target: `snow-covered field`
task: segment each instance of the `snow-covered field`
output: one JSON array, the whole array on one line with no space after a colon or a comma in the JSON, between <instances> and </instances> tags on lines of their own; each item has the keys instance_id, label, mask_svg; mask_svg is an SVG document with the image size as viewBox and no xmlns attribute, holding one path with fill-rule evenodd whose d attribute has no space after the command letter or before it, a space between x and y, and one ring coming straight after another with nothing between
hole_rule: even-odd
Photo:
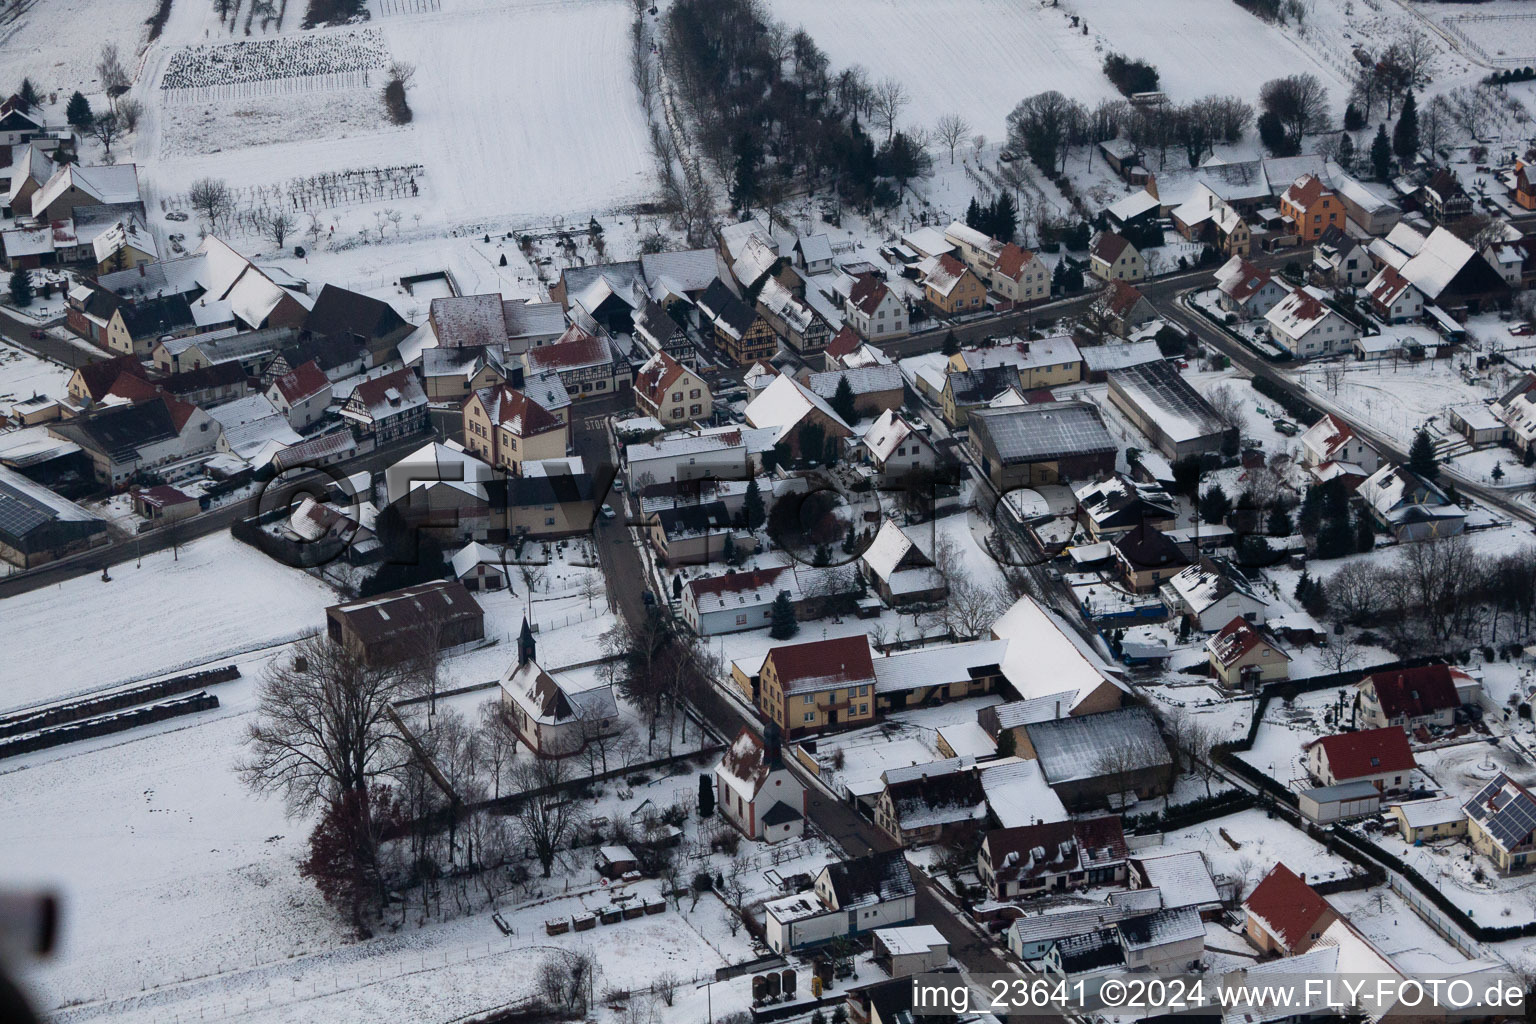
<instances>
[{"instance_id":1,"label":"snow-covered field","mask_svg":"<svg viewBox=\"0 0 1536 1024\"><path fill-rule=\"evenodd\" d=\"M280 564L223 532L181 546L179 555L168 550L145 556L139 568L130 560L112 566L109 584L96 573L0 601L0 618L10 636L27 638L25 642L9 642L0 664L0 709L30 704L192 666L296 639L299 635L324 629L324 608L341 600L334 590L309 575Z\"/></svg>"},{"instance_id":2,"label":"snow-covered field","mask_svg":"<svg viewBox=\"0 0 1536 1024\"><path fill-rule=\"evenodd\" d=\"M14 22L10 20L8 3L6 16L0 16L0 78L4 83L7 96L28 75L43 94L62 89L65 99L77 88L89 95L102 91L95 69L101 42L113 42L118 46L123 63L132 74L146 33L145 22L155 10L155 0L47 0L27 5ZM77 33L77 27L90 25L89 33Z\"/></svg>"},{"instance_id":3,"label":"snow-covered field","mask_svg":"<svg viewBox=\"0 0 1536 1024\"><path fill-rule=\"evenodd\" d=\"M1343 362L1344 376L1336 391L1328 385L1328 365L1315 364L1299 372L1295 378L1310 391L1347 414L1365 421L1385 433L1406 440L1431 417L1441 417L1442 423L1448 406L1480 401L1498 392L1499 386L1466 384L1450 359L1439 359L1416 363L1402 362L1396 366L1354 362Z\"/></svg>"}]
</instances>

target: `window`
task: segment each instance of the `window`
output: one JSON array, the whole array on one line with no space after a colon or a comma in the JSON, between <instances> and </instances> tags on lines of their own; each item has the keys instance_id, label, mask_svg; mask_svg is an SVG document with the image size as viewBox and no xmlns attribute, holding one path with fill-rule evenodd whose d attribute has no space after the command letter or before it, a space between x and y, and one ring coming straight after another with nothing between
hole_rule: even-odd
<instances>
[{"instance_id":1,"label":"window","mask_svg":"<svg viewBox=\"0 0 1536 1024\"><path fill-rule=\"evenodd\" d=\"M551 527L555 525L555 518L551 516L552 517L545 517L544 526Z\"/></svg>"},{"instance_id":2,"label":"window","mask_svg":"<svg viewBox=\"0 0 1536 1024\"><path fill-rule=\"evenodd\" d=\"M863 715L868 713L868 703L861 703L859 706L859 714Z\"/></svg>"},{"instance_id":3,"label":"window","mask_svg":"<svg viewBox=\"0 0 1536 1024\"><path fill-rule=\"evenodd\" d=\"M698 399L701 394L701 390L696 388L691 390L689 394L690 399Z\"/></svg>"},{"instance_id":4,"label":"window","mask_svg":"<svg viewBox=\"0 0 1536 1024\"><path fill-rule=\"evenodd\" d=\"M672 402L678 402L682 401L683 397L683 393L680 391L672 393Z\"/></svg>"},{"instance_id":5,"label":"window","mask_svg":"<svg viewBox=\"0 0 1536 1024\"><path fill-rule=\"evenodd\" d=\"M806 712L803 716L803 721L806 723L811 723L815 721L815 712Z\"/></svg>"},{"instance_id":6,"label":"window","mask_svg":"<svg viewBox=\"0 0 1536 1024\"><path fill-rule=\"evenodd\" d=\"M802 696L802 703L807 705L812 704L814 700L814 696L811 694L806 694Z\"/></svg>"},{"instance_id":7,"label":"window","mask_svg":"<svg viewBox=\"0 0 1536 1024\"><path fill-rule=\"evenodd\" d=\"M740 614L736 616L736 625L747 625L747 614Z\"/></svg>"}]
</instances>

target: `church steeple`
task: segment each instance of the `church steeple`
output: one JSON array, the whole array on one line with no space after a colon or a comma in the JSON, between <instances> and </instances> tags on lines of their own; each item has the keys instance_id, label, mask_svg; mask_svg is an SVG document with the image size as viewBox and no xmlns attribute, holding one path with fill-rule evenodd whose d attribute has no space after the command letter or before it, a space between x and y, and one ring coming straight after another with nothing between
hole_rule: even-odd
<instances>
[{"instance_id":1,"label":"church steeple","mask_svg":"<svg viewBox=\"0 0 1536 1024\"><path fill-rule=\"evenodd\" d=\"M535 641L526 616L523 619L519 640L519 646L518 665L523 665L535 660Z\"/></svg>"}]
</instances>

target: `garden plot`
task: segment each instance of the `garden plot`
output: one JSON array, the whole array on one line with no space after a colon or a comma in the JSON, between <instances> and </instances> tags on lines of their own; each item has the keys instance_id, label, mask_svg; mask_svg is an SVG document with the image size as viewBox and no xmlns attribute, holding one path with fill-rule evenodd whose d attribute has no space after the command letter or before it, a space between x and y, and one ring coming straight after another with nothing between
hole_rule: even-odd
<instances>
[{"instance_id":1,"label":"garden plot","mask_svg":"<svg viewBox=\"0 0 1536 1024\"><path fill-rule=\"evenodd\" d=\"M1337 701L1337 691L1332 689L1302 693L1290 702L1278 699L1269 702L1251 750L1236 753L1238 757L1288 788L1306 788L1312 785L1306 773L1303 745L1336 730L1326 721L1326 713Z\"/></svg>"},{"instance_id":2,"label":"garden plot","mask_svg":"<svg viewBox=\"0 0 1536 1024\"><path fill-rule=\"evenodd\" d=\"M1363 420L1385 434L1407 440L1432 417L1443 419L1449 406L1481 401L1499 392L1493 384L1467 384L1449 359L1439 359L1382 365L1358 362L1309 365L1294 376L1307 390L1352 418Z\"/></svg>"},{"instance_id":3,"label":"garden plot","mask_svg":"<svg viewBox=\"0 0 1536 1024\"><path fill-rule=\"evenodd\" d=\"M319 32L223 44L189 46L174 53L167 62L157 85L172 102L237 98L328 89L346 86L369 85L369 73L384 67L390 56L381 33L375 28Z\"/></svg>"},{"instance_id":4,"label":"garden plot","mask_svg":"<svg viewBox=\"0 0 1536 1024\"><path fill-rule=\"evenodd\" d=\"M1522 925L1536 918L1536 878L1528 874L1502 878L1488 860L1476 852L1464 838L1439 840L1425 845L1408 845L1394 826L1375 840L1383 849L1404 861L1443 892L1455 905L1471 914L1475 921L1490 926Z\"/></svg>"},{"instance_id":5,"label":"garden plot","mask_svg":"<svg viewBox=\"0 0 1536 1024\"><path fill-rule=\"evenodd\" d=\"M327 138L338 140L388 127L377 89L357 87L325 92L169 105L161 111L158 157L175 158L215 153L228 149L260 147L291 140L295 122L327 122Z\"/></svg>"},{"instance_id":6,"label":"garden plot","mask_svg":"<svg viewBox=\"0 0 1536 1024\"><path fill-rule=\"evenodd\" d=\"M1305 872L1309 881L1323 881L1353 876L1357 871L1349 861L1332 853L1298 829L1257 809L1251 809L1164 834L1164 846L1170 849L1200 850L1206 858L1213 873L1244 879L1246 892L1261 879L1275 862L1282 862L1294 870Z\"/></svg>"},{"instance_id":7,"label":"garden plot","mask_svg":"<svg viewBox=\"0 0 1536 1024\"><path fill-rule=\"evenodd\" d=\"M341 600L336 592L310 575L283 565L221 532L184 544L177 553L167 550L144 556L141 567L131 558L111 566L111 583L102 583L100 575L88 575L0 601L0 616L11 635L35 638L34 643L10 643L0 664L0 710L88 692L285 642L324 628L325 608ZM99 638L113 637L108 657Z\"/></svg>"}]
</instances>

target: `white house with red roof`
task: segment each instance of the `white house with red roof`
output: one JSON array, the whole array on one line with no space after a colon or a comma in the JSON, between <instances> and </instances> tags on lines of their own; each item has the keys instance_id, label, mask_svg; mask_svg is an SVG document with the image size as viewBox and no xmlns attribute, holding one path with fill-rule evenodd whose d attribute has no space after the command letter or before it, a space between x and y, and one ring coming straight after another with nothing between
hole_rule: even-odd
<instances>
[{"instance_id":1,"label":"white house with red roof","mask_svg":"<svg viewBox=\"0 0 1536 1024\"><path fill-rule=\"evenodd\" d=\"M777 727L769 725L762 740L744 725L715 768L716 806L723 817L750 839L775 843L803 836L809 797L804 786L784 762Z\"/></svg>"},{"instance_id":2,"label":"white house with red roof","mask_svg":"<svg viewBox=\"0 0 1536 1024\"><path fill-rule=\"evenodd\" d=\"M332 400L332 382L313 359L274 379L266 392L267 397L278 410L284 414L293 428L299 432L319 421L324 415Z\"/></svg>"},{"instance_id":3,"label":"white house with red roof","mask_svg":"<svg viewBox=\"0 0 1536 1024\"><path fill-rule=\"evenodd\" d=\"M1330 463L1345 463L1358 468L1363 476L1369 476L1381 466L1380 454L1366 441L1352 430L1351 426L1331 413L1322 417L1300 436L1301 460L1305 467L1315 470Z\"/></svg>"},{"instance_id":4,"label":"white house with red roof","mask_svg":"<svg viewBox=\"0 0 1536 1024\"><path fill-rule=\"evenodd\" d=\"M1359 336L1359 329L1326 302L1324 293L1312 287L1302 287L1294 290L1265 314L1270 338L1296 358L1309 358L1342 354L1349 351L1355 338Z\"/></svg>"},{"instance_id":5,"label":"white house with red roof","mask_svg":"<svg viewBox=\"0 0 1536 1024\"><path fill-rule=\"evenodd\" d=\"M1331 786L1346 782L1367 781L1383 792L1395 792L1412 788L1412 777L1417 766L1405 732L1400 727L1393 726L1322 737L1305 746L1307 773L1322 786Z\"/></svg>"},{"instance_id":6,"label":"white house with red roof","mask_svg":"<svg viewBox=\"0 0 1536 1024\"><path fill-rule=\"evenodd\" d=\"M1422 314L1425 302L1423 293L1416 287L1396 268L1390 265L1384 265L1366 286L1366 295L1372 310L1380 318L1390 323L1401 323L1418 319Z\"/></svg>"},{"instance_id":7,"label":"white house with red roof","mask_svg":"<svg viewBox=\"0 0 1536 1024\"><path fill-rule=\"evenodd\" d=\"M1215 272L1219 294L1218 304L1224 309L1245 319L1263 317L1289 293L1289 289L1276 280L1269 271L1259 268L1243 257L1235 256Z\"/></svg>"},{"instance_id":8,"label":"white house with red roof","mask_svg":"<svg viewBox=\"0 0 1536 1024\"><path fill-rule=\"evenodd\" d=\"M867 459L876 472L887 478L899 479L917 469L933 469L938 463L937 453L929 439L897 410L885 410L862 437Z\"/></svg>"},{"instance_id":9,"label":"white house with red roof","mask_svg":"<svg viewBox=\"0 0 1536 1024\"><path fill-rule=\"evenodd\" d=\"M586 397L595 394L606 394L616 390L620 383L618 364L606 339L578 324L573 324L555 342L529 350L522 356L529 374L556 372L572 398Z\"/></svg>"},{"instance_id":10,"label":"white house with red roof","mask_svg":"<svg viewBox=\"0 0 1536 1024\"><path fill-rule=\"evenodd\" d=\"M1123 236L1113 232L1102 231L1095 235L1090 244L1090 271L1093 276L1104 282L1119 280L1134 282L1143 279L1145 275L1145 265L1139 250Z\"/></svg>"},{"instance_id":11,"label":"white house with red roof","mask_svg":"<svg viewBox=\"0 0 1536 1024\"><path fill-rule=\"evenodd\" d=\"M905 336L909 330L905 305L898 295L874 274L864 274L857 277L849 292L844 308L848 324L864 339L879 340Z\"/></svg>"},{"instance_id":12,"label":"white house with red roof","mask_svg":"<svg viewBox=\"0 0 1536 1024\"><path fill-rule=\"evenodd\" d=\"M1237 616L1206 641L1209 662L1216 677L1229 687L1252 688L1271 681L1288 678L1290 657L1263 627Z\"/></svg>"},{"instance_id":13,"label":"white house with red roof","mask_svg":"<svg viewBox=\"0 0 1536 1024\"><path fill-rule=\"evenodd\" d=\"M1275 952L1288 956L1298 955L1307 951L1339 916L1329 903L1306 883L1305 876L1296 874L1283 863L1277 863L1244 901L1246 935L1263 953Z\"/></svg>"},{"instance_id":14,"label":"white house with red roof","mask_svg":"<svg viewBox=\"0 0 1536 1024\"><path fill-rule=\"evenodd\" d=\"M1051 270L1035 253L1010 242L1004 245L992 270L991 279L992 290L1005 299L1015 304L1026 305L1049 300L1051 288Z\"/></svg>"},{"instance_id":15,"label":"white house with red roof","mask_svg":"<svg viewBox=\"0 0 1536 1024\"><path fill-rule=\"evenodd\" d=\"M712 395L705 380L692 370L682 365L663 352L657 352L640 367L635 376L633 388L636 407L667 427L708 418L713 412Z\"/></svg>"},{"instance_id":16,"label":"white house with red roof","mask_svg":"<svg viewBox=\"0 0 1536 1024\"><path fill-rule=\"evenodd\" d=\"M354 389L341 410L341 415L359 436L371 436L377 444L424 430L427 423L428 399L420 381L413 370L403 369L361 383Z\"/></svg>"},{"instance_id":17,"label":"white house with red roof","mask_svg":"<svg viewBox=\"0 0 1536 1024\"><path fill-rule=\"evenodd\" d=\"M1446 664L1436 664L1407 669L1394 669L1368 675L1358 683L1361 719L1372 728L1396 726L1411 732L1422 727L1448 728L1454 724L1456 710L1473 700L1479 687L1477 680L1461 669Z\"/></svg>"}]
</instances>

